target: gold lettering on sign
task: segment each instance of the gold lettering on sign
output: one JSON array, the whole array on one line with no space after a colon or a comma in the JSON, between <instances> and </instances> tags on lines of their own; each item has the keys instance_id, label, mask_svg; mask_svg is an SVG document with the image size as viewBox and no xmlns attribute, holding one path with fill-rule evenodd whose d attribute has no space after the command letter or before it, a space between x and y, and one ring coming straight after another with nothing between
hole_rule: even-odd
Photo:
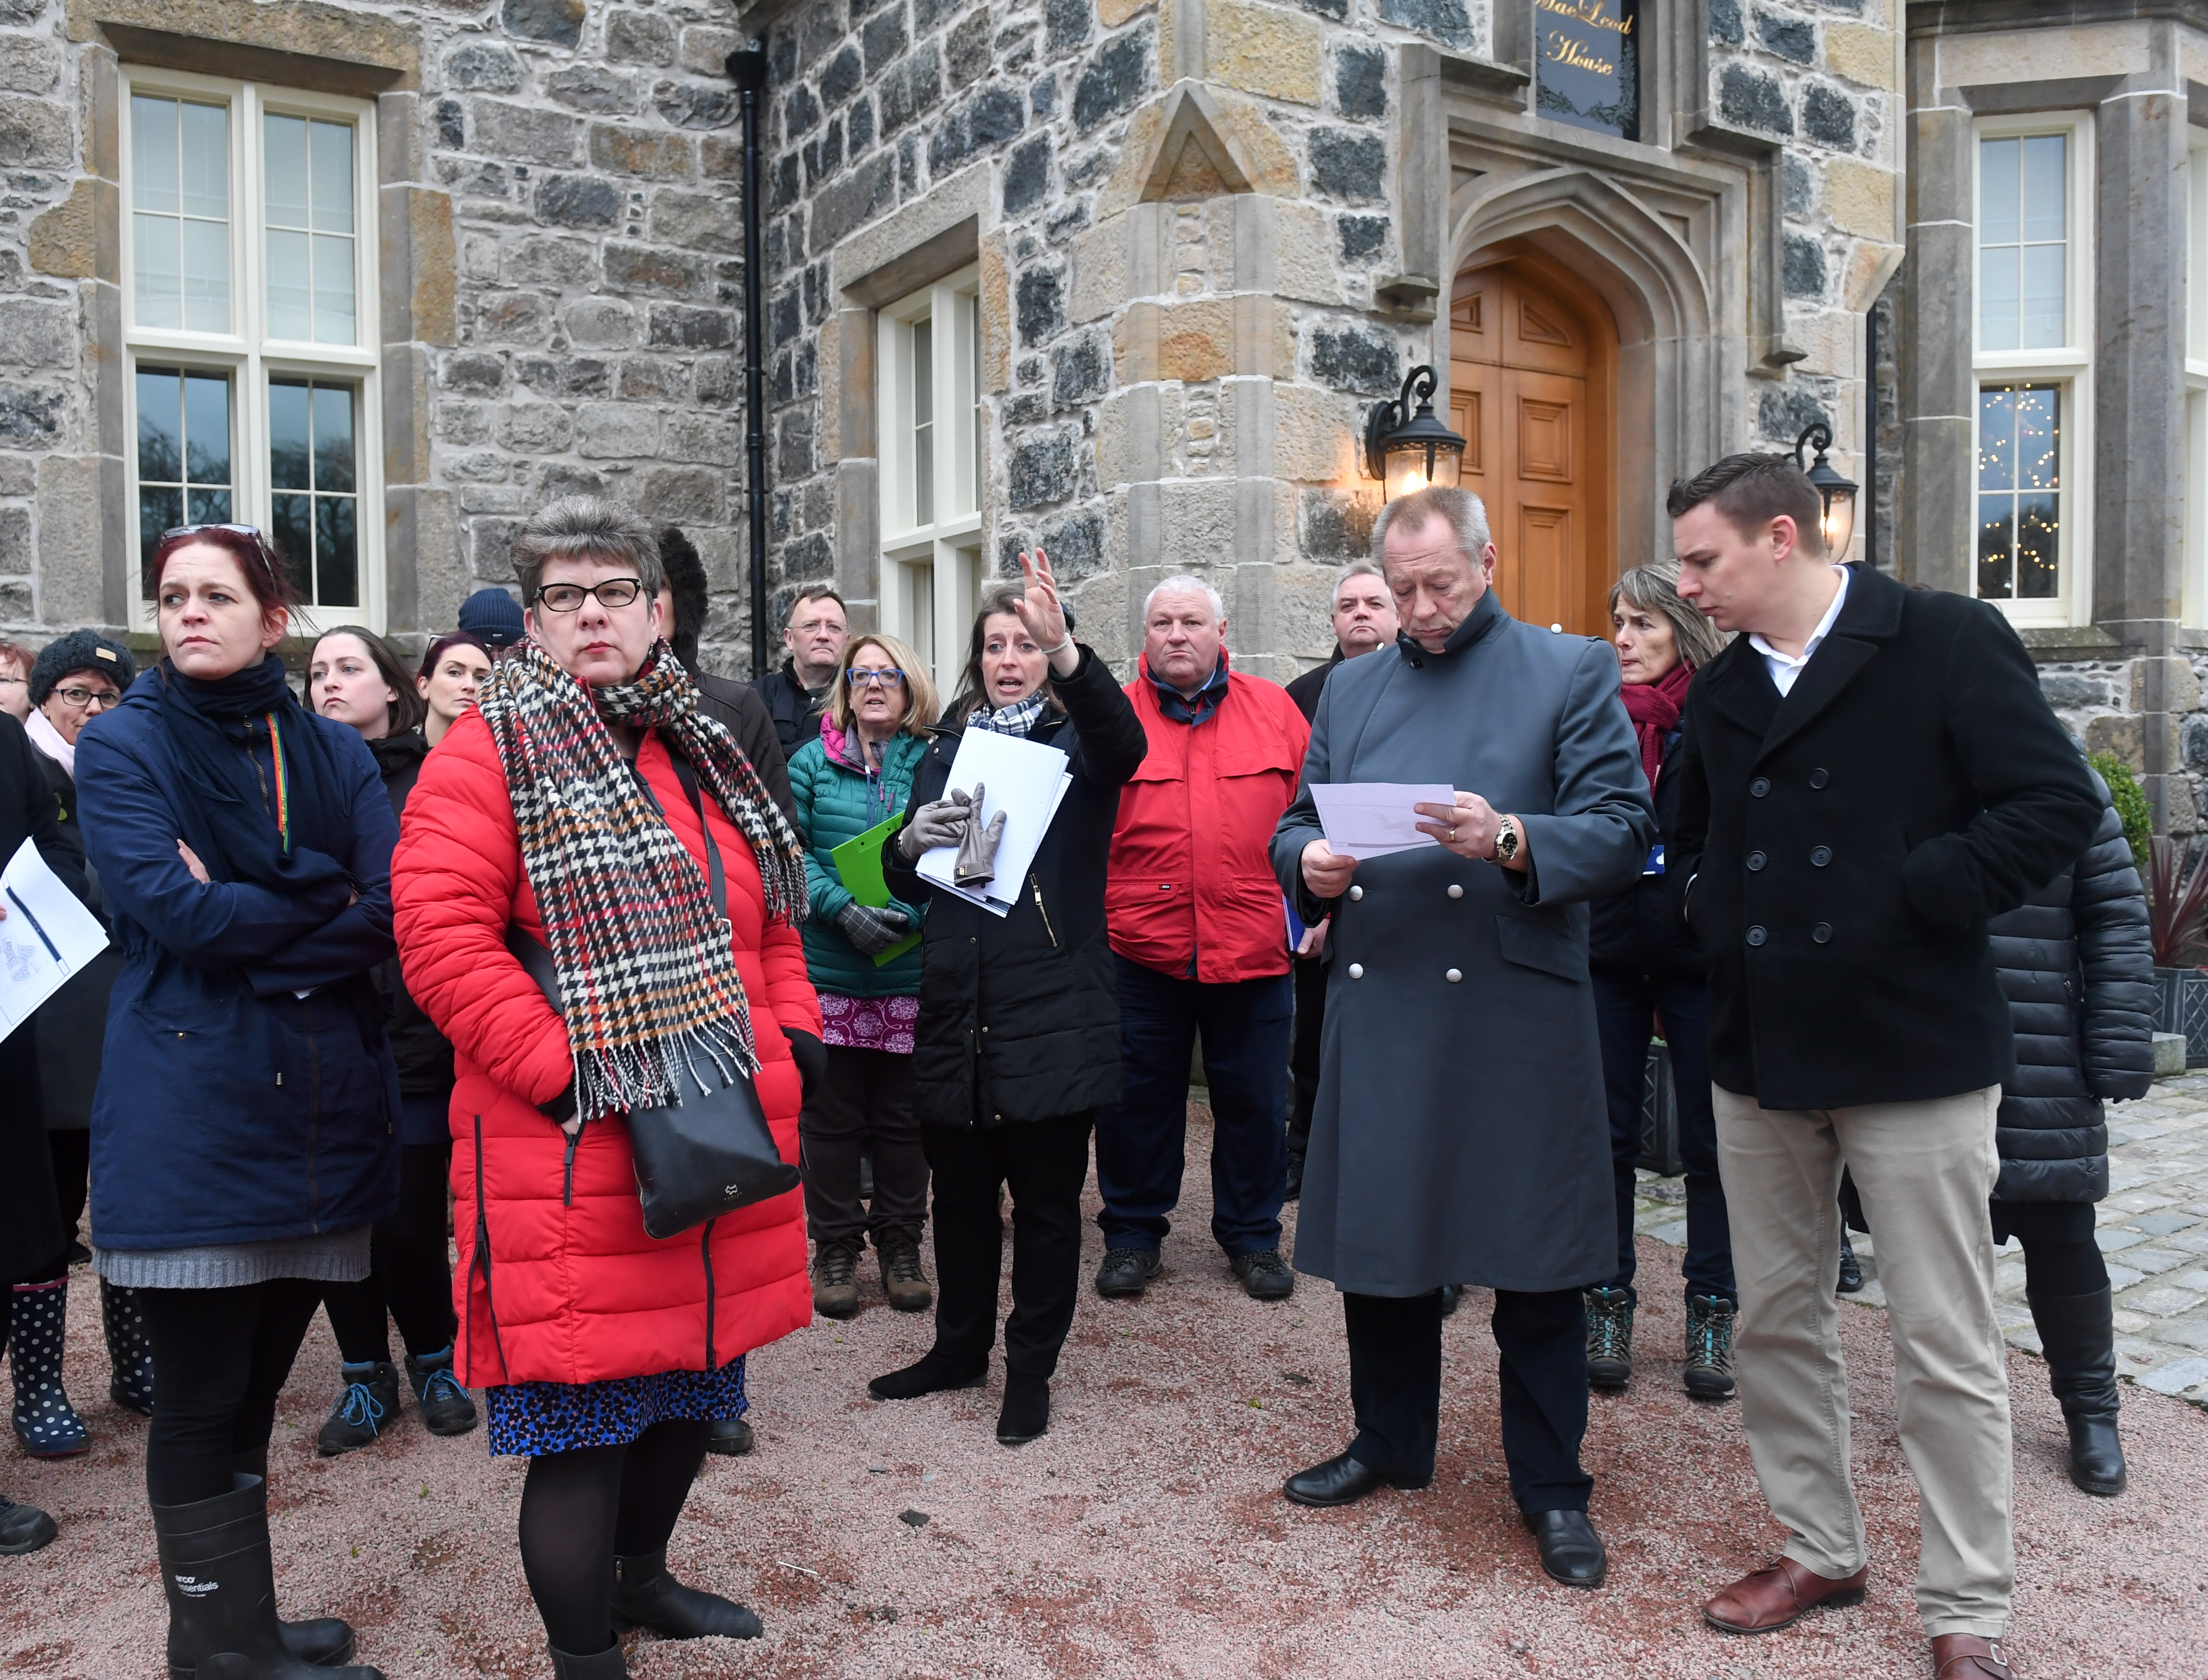
<instances>
[{"instance_id":1,"label":"gold lettering on sign","mask_svg":"<svg viewBox=\"0 0 2208 1680\"><path fill-rule=\"evenodd\" d=\"M1602 0L1536 0L1538 9L1563 15L1592 27L1607 30L1621 35L1630 35L1635 20L1629 18L1621 21L1607 15ZM1558 39L1552 33L1551 41Z\"/></svg>"},{"instance_id":2,"label":"gold lettering on sign","mask_svg":"<svg viewBox=\"0 0 2208 1680\"><path fill-rule=\"evenodd\" d=\"M1616 68L1614 62L1594 56L1583 43L1558 31L1552 31L1548 39L1547 57L1551 61L1569 67L1606 76L1614 74Z\"/></svg>"}]
</instances>

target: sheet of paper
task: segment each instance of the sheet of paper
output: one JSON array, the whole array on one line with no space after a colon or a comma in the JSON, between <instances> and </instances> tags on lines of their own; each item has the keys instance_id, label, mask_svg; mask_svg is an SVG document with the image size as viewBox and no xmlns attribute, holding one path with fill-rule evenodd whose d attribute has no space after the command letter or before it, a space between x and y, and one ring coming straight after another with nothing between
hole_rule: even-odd
<instances>
[{"instance_id":1,"label":"sheet of paper","mask_svg":"<svg viewBox=\"0 0 2208 1680\"><path fill-rule=\"evenodd\" d=\"M1312 784L1310 788L1328 843L1336 854L1366 859L1439 843L1431 836L1419 832L1415 825L1422 820L1413 808L1419 804L1453 804L1455 792L1450 786L1383 783Z\"/></svg>"},{"instance_id":2,"label":"sheet of paper","mask_svg":"<svg viewBox=\"0 0 2208 1680\"><path fill-rule=\"evenodd\" d=\"M33 841L27 839L0 876L0 901L8 913L0 924L0 1040L10 1035L55 991L108 945L108 939L100 924L45 863Z\"/></svg>"},{"instance_id":3,"label":"sheet of paper","mask_svg":"<svg viewBox=\"0 0 2208 1680\"><path fill-rule=\"evenodd\" d=\"M946 787L971 793L978 784L984 789L985 804L974 819L985 823L1001 810L1008 819L994 858L995 877L981 890L961 888L954 881L956 847L937 847L921 855L917 872L941 888L1000 917L1007 914L1070 783L1067 755L1061 750L993 732L968 728L963 735Z\"/></svg>"},{"instance_id":4,"label":"sheet of paper","mask_svg":"<svg viewBox=\"0 0 2208 1680\"><path fill-rule=\"evenodd\" d=\"M882 871L881 856L885 843L901 828L905 819L902 811L830 851L830 857L842 882L861 906L878 908L888 906L892 899ZM918 944L921 934L918 930L873 957L875 966L885 966Z\"/></svg>"}]
</instances>

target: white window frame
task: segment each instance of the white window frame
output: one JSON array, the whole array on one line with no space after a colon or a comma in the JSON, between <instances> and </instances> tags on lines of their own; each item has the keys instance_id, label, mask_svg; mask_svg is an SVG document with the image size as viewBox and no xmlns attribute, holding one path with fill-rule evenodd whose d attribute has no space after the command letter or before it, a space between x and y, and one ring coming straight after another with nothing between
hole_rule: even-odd
<instances>
[{"instance_id":1,"label":"white window frame","mask_svg":"<svg viewBox=\"0 0 2208 1680\"><path fill-rule=\"evenodd\" d=\"M879 311L877 416L880 494L879 617L885 631L926 655L933 647L932 677L946 702L956 687L982 575L983 512L980 493L979 268L970 266ZM932 519L923 524L915 517L914 326L931 323L933 457Z\"/></svg>"},{"instance_id":2,"label":"white window frame","mask_svg":"<svg viewBox=\"0 0 2208 1680\"><path fill-rule=\"evenodd\" d=\"M2195 127L2188 130L2187 224L2186 236L2186 311L2183 368L2186 424L2186 459L2182 624L2192 628L2208 627L2208 133Z\"/></svg>"},{"instance_id":3,"label":"white window frame","mask_svg":"<svg viewBox=\"0 0 2208 1680\"><path fill-rule=\"evenodd\" d=\"M2092 113L2075 111L1982 118L1974 123L1970 155L1971 268L1970 328L1973 350L1969 493L1973 533L1977 528L1980 392L1986 384L2027 381L2060 386L2061 454L2057 469L2061 505L2058 541L2059 593L2050 600L1991 600L2014 625L2028 627L2084 625L2092 622L2091 469L2091 349L2094 340L2094 189ZM2065 279L2066 343L2063 347L1989 352L1979 347L1982 141L2052 135L2066 136L2068 179L2065 223L2068 254ZM1977 559L1974 545L1968 559L1975 595Z\"/></svg>"},{"instance_id":4,"label":"white window frame","mask_svg":"<svg viewBox=\"0 0 2208 1680\"><path fill-rule=\"evenodd\" d=\"M294 618L293 634L311 633L315 613L339 623L339 614L381 632L386 622L378 210L375 106L360 99L183 72L125 64L120 100L122 189L120 263L123 278L127 508L132 545L131 613L134 628L155 628L153 604L137 598L138 475L136 378L140 362L227 374L231 385L232 519L268 529L272 523L267 392L271 378L297 376L357 384L355 466L360 602L355 607L311 607ZM213 333L141 326L136 319L131 125L133 94L224 103L229 109L231 332ZM271 113L346 123L355 127L355 343L348 345L268 339L267 334L262 117Z\"/></svg>"}]
</instances>

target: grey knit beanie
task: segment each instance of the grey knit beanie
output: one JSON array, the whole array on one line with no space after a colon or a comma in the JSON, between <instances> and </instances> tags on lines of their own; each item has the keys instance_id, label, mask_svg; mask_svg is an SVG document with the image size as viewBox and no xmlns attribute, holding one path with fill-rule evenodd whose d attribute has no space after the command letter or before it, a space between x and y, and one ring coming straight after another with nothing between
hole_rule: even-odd
<instances>
[{"instance_id":1,"label":"grey knit beanie","mask_svg":"<svg viewBox=\"0 0 2208 1680\"><path fill-rule=\"evenodd\" d=\"M89 629L79 629L52 640L40 651L33 667L27 686L32 705L41 706L65 677L77 671L98 671L108 675L119 690L128 690L136 676L135 661L128 648Z\"/></svg>"}]
</instances>

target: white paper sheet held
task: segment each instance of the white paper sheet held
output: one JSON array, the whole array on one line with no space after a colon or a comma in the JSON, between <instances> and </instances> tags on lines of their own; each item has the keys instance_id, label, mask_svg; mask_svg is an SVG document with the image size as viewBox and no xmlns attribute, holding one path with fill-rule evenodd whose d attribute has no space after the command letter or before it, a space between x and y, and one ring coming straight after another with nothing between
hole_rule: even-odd
<instances>
[{"instance_id":1,"label":"white paper sheet held","mask_svg":"<svg viewBox=\"0 0 2208 1680\"><path fill-rule=\"evenodd\" d=\"M0 924L0 1040L9 1036L69 978L107 946L109 941L100 924L45 864L33 840L26 840L0 876L0 900L8 913Z\"/></svg>"},{"instance_id":2,"label":"white paper sheet held","mask_svg":"<svg viewBox=\"0 0 2208 1680\"><path fill-rule=\"evenodd\" d=\"M986 809L976 812L974 820L985 822L1001 810L1008 819L995 856L993 880L981 891L955 884L956 847L934 847L922 855L916 871L941 888L1000 917L1007 915L1071 781L1065 750L995 732L969 728L963 732L946 787L972 792L977 783L983 787Z\"/></svg>"},{"instance_id":3,"label":"white paper sheet held","mask_svg":"<svg viewBox=\"0 0 2208 1680\"><path fill-rule=\"evenodd\" d=\"M1311 785L1310 789L1329 846L1336 854L1366 859L1439 843L1432 836L1419 832L1415 825L1423 820L1413 808L1419 804L1454 804L1455 790L1447 785L1349 783Z\"/></svg>"}]
</instances>

